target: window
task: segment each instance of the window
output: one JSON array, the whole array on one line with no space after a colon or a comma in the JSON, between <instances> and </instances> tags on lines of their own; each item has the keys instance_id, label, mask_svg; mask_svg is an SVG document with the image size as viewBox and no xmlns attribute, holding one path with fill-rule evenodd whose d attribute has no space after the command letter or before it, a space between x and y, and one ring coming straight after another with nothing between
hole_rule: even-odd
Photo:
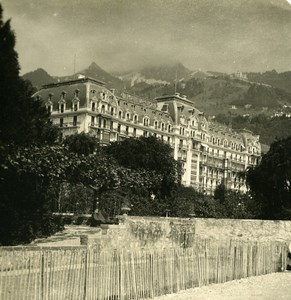
<instances>
[{"instance_id":1,"label":"window","mask_svg":"<svg viewBox=\"0 0 291 300\"><path fill-rule=\"evenodd\" d=\"M91 126L94 126L95 121L95 117L93 116L91 116Z\"/></svg>"},{"instance_id":2,"label":"window","mask_svg":"<svg viewBox=\"0 0 291 300\"><path fill-rule=\"evenodd\" d=\"M105 113L105 106L103 104L101 108L101 113Z\"/></svg>"},{"instance_id":3,"label":"window","mask_svg":"<svg viewBox=\"0 0 291 300\"><path fill-rule=\"evenodd\" d=\"M47 105L47 110L50 114L52 111L52 105Z\"/></svg>"},{"instance_id":4,"label":"window","mask_svg":"<svg viewBox=\"0 0 291 300\"><path fill-rule=\"evenodd\" d=\"M122 113L123 112L119 111L119 118L122 118Z\"/></svg>"},{"instance_id":5,"label":"window","mask_svg":"<svg viewBox=\"0 0 291 300\"><path fill-rule=\"evenodd\" d=\"M121 125L119 123L117 129L118 133L120 133L121 129Z\"/></svg>"},{"instance_id":6,"label":"window","mask_svg":"<svg viewBox=\"0 0 291 300\"><path fill-rule=\"evenodd\" d=\"M158 127L158 122L156 120L154 123L154 128L157 129Z\"/></svg>"},{"instance_id":7,"label":"window","mask_svg":"<svg viewBox=\"0 0 291 300\"><path fill-rule=\"evenodd\" d=\"M63 113L64 111L64 104L61 104L60 107L60 112Z\"/></svg>"},{"instance_id":8,"label":"window","mask_svg":"<svg viewBox=\"0 0 291 300\"><path fill-rule=\"evenodd\" d=\"M113 121L110 121L110 128L112 131L113 127Z\"/></svg>"},{"instance_id":9,"label":"window","mask_svg":"<svg viewBox=\"0 0 291 300\"><path fill-rule=\"evenodd\" d=\"M161 129L163 132L165 128L165 124L163 122L161 125Z\"/></svg>"},{"instance_id":10,"label":"window","mask_svg":"<svg viewBox=\"0 0 291 300\"><path fill-rule=\"evenodd\" d=\"M77 126L77 116L74 116L73 119L73 126Z\"/></svg>"},{"instance_id":11,"label":"window","mask_svg":"<svg viewBox=\"0 0 291 300\"><path fill-rule=\"evenodd\" d=\"M63 118L60 118L60 127L63 127Z\"/></svg>"},{"instance_id":12,"label":"window","mask_svg":"<svg viewBox=\"0 0 291 300\"><path fill-rule=\"evenodd\" d=\"M130 114L128 113L127 112L126 117L127 121L131 120L130 119Z\"/></svg>"},{"instance_id":13,"label":"window","mask_svg":"<svg viewBox=\"0 0 291 300\"><path fill-rule=\"evenodd\" d=\"M79 104L75 103L74 104L73 110L76 111L78 110L78 105Z\"/></svg>"},{"instance_id":14,"label":"window","mask_svg":"<svg viewBox=\"0 0 291 300\"><path fill-rule=\"evenodd\" d=\"M125 129L126 135L128 135L129 131L129 127L127 125L126 127L126 131Z\"/></svg>"},{"instance_id":15,"label":"window","mask_svg":"<svg viewBox=\"0 0 291 300\"><path fill-rule=\"evenodd\" d=\"M133 131L133 136L136 137L136 128L134 128Z\"/></svg>"},{"instance_id":16,"label":"window","mask_svg":"<svg viewBox=\"0 0 291 300\"><path fill-rule=\"evenodd\" d=\"M103 121L103 128L106 128L107 124L107 122L105 118Z\"/></svg>"},{"instance_id":17,"label":"window","mask_svg":"<svg viewBox=\"0 0 291 300\"><path fill-rule=\"evenodd\" d=\"M170 142L171 144L171 138L169 137L167 139L169 144Z\"/></svg>"},{"instance_id":18,"label":"window","mask_svg":"<svg viewBox=\"0 0 291 300\"><path fill-rule=\"evenodd\" d=\"M134 123L137 123L138 122L138 118L136 114L134 117Z\"/></svg>"},{"instance_id":19,"label":"window","mask_svg":"<svg viewBox=\"0 0 291 300\"><path fill-rule=\"evenodd\" d=\"M171 125L168 125L168 132L171 132Z\"/></svg>"},{"instance_id":20,"label":"window","mask_svg":"<svg viewBox=\"0 0 291 300\"><path fill-rule=\"evenodd\" d=\"M144 118L144 123L143 121L144 125L144 126L148 126L149 124L149 119L148 118Z\"/></svg>"},{"instance_id":21,"label":"window","mask_svg":"<svg viewBox=\"0 0 291 300\"><path fill-rule=\"evenodd\" d=\"M92 107L91 105L92 111L95 111L96 107L96 103L94 102L92 102Z\"/></svg>"},{"instance_id":22,"label":"window","mask_svg":"<svg viewBox=\"0 0 291 300\"><path fill-rule=\"evenodd\" d=\"M114 108L112 106L111 111L111 115L115 114L114 113Z\"/></svg>"}]
</instances>

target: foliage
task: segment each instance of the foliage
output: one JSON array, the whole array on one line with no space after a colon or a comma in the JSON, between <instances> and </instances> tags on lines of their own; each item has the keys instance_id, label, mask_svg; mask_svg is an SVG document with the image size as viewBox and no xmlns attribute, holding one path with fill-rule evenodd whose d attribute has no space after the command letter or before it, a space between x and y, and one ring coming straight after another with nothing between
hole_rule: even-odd
<instances>
[{"instance_id":1,"label":"foliage","mask_svg":"<svg viewBox=\"0 0 291 300\"><path fill-rule=\"evenodd\" d=\"M192 187L186 187L182 186L177 189L172 199L171 211L170 214L171 216L184 217L194 216L199 217L220 217L220 207L218 202L214 200L211 196L204 195L203 193L197 191Z\"/></svg>"},{"instance_id":2,"label":"foliage","mask_svg":"<svg viewBox=\"0 0 291 300\"><path fill-rule=\"evenodd\" d=\"M251 190L253 196L262 208L262 218L273 219L290 219L291 215L291 193L290 189L291 175L291 162L290 158L291 148L291 137L275 142L271 145L269 152L262 157L261 163L257 166L248 170L247 175L247 182Z\"/></svg>"},{"instance_id":3,"label":"foliage","mask_svg":"<svg viewBox=\"0 0 291 300\"><path fill-rule=\"evenodd\" d=\"M96 149L98 144L96 138L89 135L84 133L69 135L64 141L64 145L68 146L69 151L73 152L79 155L83 155L88 156L88 155L93 153Z\"/></svg>"},{"instance_id":4,"label":"foliage","mask_svg":"<svg viewBox=\"0 0 291 300\"><path fill-rule=\"evenodd\" d=\"M260 208L252 197L249 193L243 193L239 191L227 190L223 184L220 184L216 189L214 193L214 200L219 203L220 217L224 218L245 219L256 218L260 217L261 212Z\"/></svg>"},{"instance_id":5,"label":"foliage","mask_svg":"<svg viewBox=\"0 0 291 300\"><path fill-rule=\"evenodd\" d=\"M172 150L170 146L162 141L152 136L150 137L142 137L135 139L126 139L120 142L113 143L106 148L106 152L114 158L120 165L133 170L143 170L144 174L151 171L160 176L162 181L160 185L156 185L155 189L152 192L162 199L169 197L174 190L180 185L182 173L182 169L180 163L175 160L172 155Z\"/></svg>"}]
</instances>

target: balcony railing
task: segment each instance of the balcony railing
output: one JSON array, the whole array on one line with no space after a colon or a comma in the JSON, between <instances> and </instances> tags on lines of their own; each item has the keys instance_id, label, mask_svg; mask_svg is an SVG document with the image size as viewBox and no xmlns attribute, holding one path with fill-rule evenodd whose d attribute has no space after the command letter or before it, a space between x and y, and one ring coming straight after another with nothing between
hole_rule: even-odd
<instances>
[{"instance_id":1,"label":"balcony railing","mask_svg":"<svg viewBox=\"0 0 291 300\"><path fill-rule=\"evenodd\" d=\"M61 126L59 127L64 128L69 128L76 127L80 127L80 122L67 122L59 125Z\"/></svg>"}]
</instances>

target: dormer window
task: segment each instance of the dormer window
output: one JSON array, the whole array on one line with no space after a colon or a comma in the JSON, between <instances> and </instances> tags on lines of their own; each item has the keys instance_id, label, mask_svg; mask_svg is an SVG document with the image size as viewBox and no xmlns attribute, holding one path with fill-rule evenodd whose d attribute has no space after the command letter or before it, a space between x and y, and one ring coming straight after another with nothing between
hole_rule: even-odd
<instances>
[{"instance_id":1,"label":"dormer window","mask_svg":"<svg viewBox=\"0 0 291 300\"><path fill-rule=\"evenodd\" d=\"M73 107L73 110L76 111L78 110L78 104L76 102Z\"/></svg>"},{"instance_id":2,"label":"dormer window","mask_svg":"<svg viewBox=\"0 0 291 300\"><path fill-rule=\"evenodd\" d=\"M59 109L61 113L63 113L65 109L65 103L64 103L60 104L60 105Z\"/></svg>"},{"instance_id":3,"label":"dormer window","mask_svg":"<svg viewBox=\"0 0 291 300\"><path fill-rule=\"evenodd\" d=\"M145 126L149 126L149 119L148 118L144 118L143 126L144 125Z\"/></svg>"}]
</instances>

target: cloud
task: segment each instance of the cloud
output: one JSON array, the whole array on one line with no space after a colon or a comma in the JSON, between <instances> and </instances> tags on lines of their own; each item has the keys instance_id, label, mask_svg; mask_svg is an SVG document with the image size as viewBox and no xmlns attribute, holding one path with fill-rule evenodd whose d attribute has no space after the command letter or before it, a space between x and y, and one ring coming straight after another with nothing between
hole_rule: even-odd
<instances>
[{"instance_id":1,"label":"cloud","mask_svg":"<svg viewBox=\"0 0 291 300\"><path fill-rule=\"evenodd\" d=\"M285 0L222 0L218 1L208 0L97 0L52 0L48 1L30 0L3 0L5 18L12 17L12 25L17 35L17 48L23 73L43 66L51 75L65 75L73 69L73 56L77 54L77 69L87 68L91 61L95 61L109 71L124 71L169 61L180 61L190 68L232 72L237 70L264 71L266 66L280 70L290 69L290 53L291 7Z\"/></svg>"}]
</instances>

